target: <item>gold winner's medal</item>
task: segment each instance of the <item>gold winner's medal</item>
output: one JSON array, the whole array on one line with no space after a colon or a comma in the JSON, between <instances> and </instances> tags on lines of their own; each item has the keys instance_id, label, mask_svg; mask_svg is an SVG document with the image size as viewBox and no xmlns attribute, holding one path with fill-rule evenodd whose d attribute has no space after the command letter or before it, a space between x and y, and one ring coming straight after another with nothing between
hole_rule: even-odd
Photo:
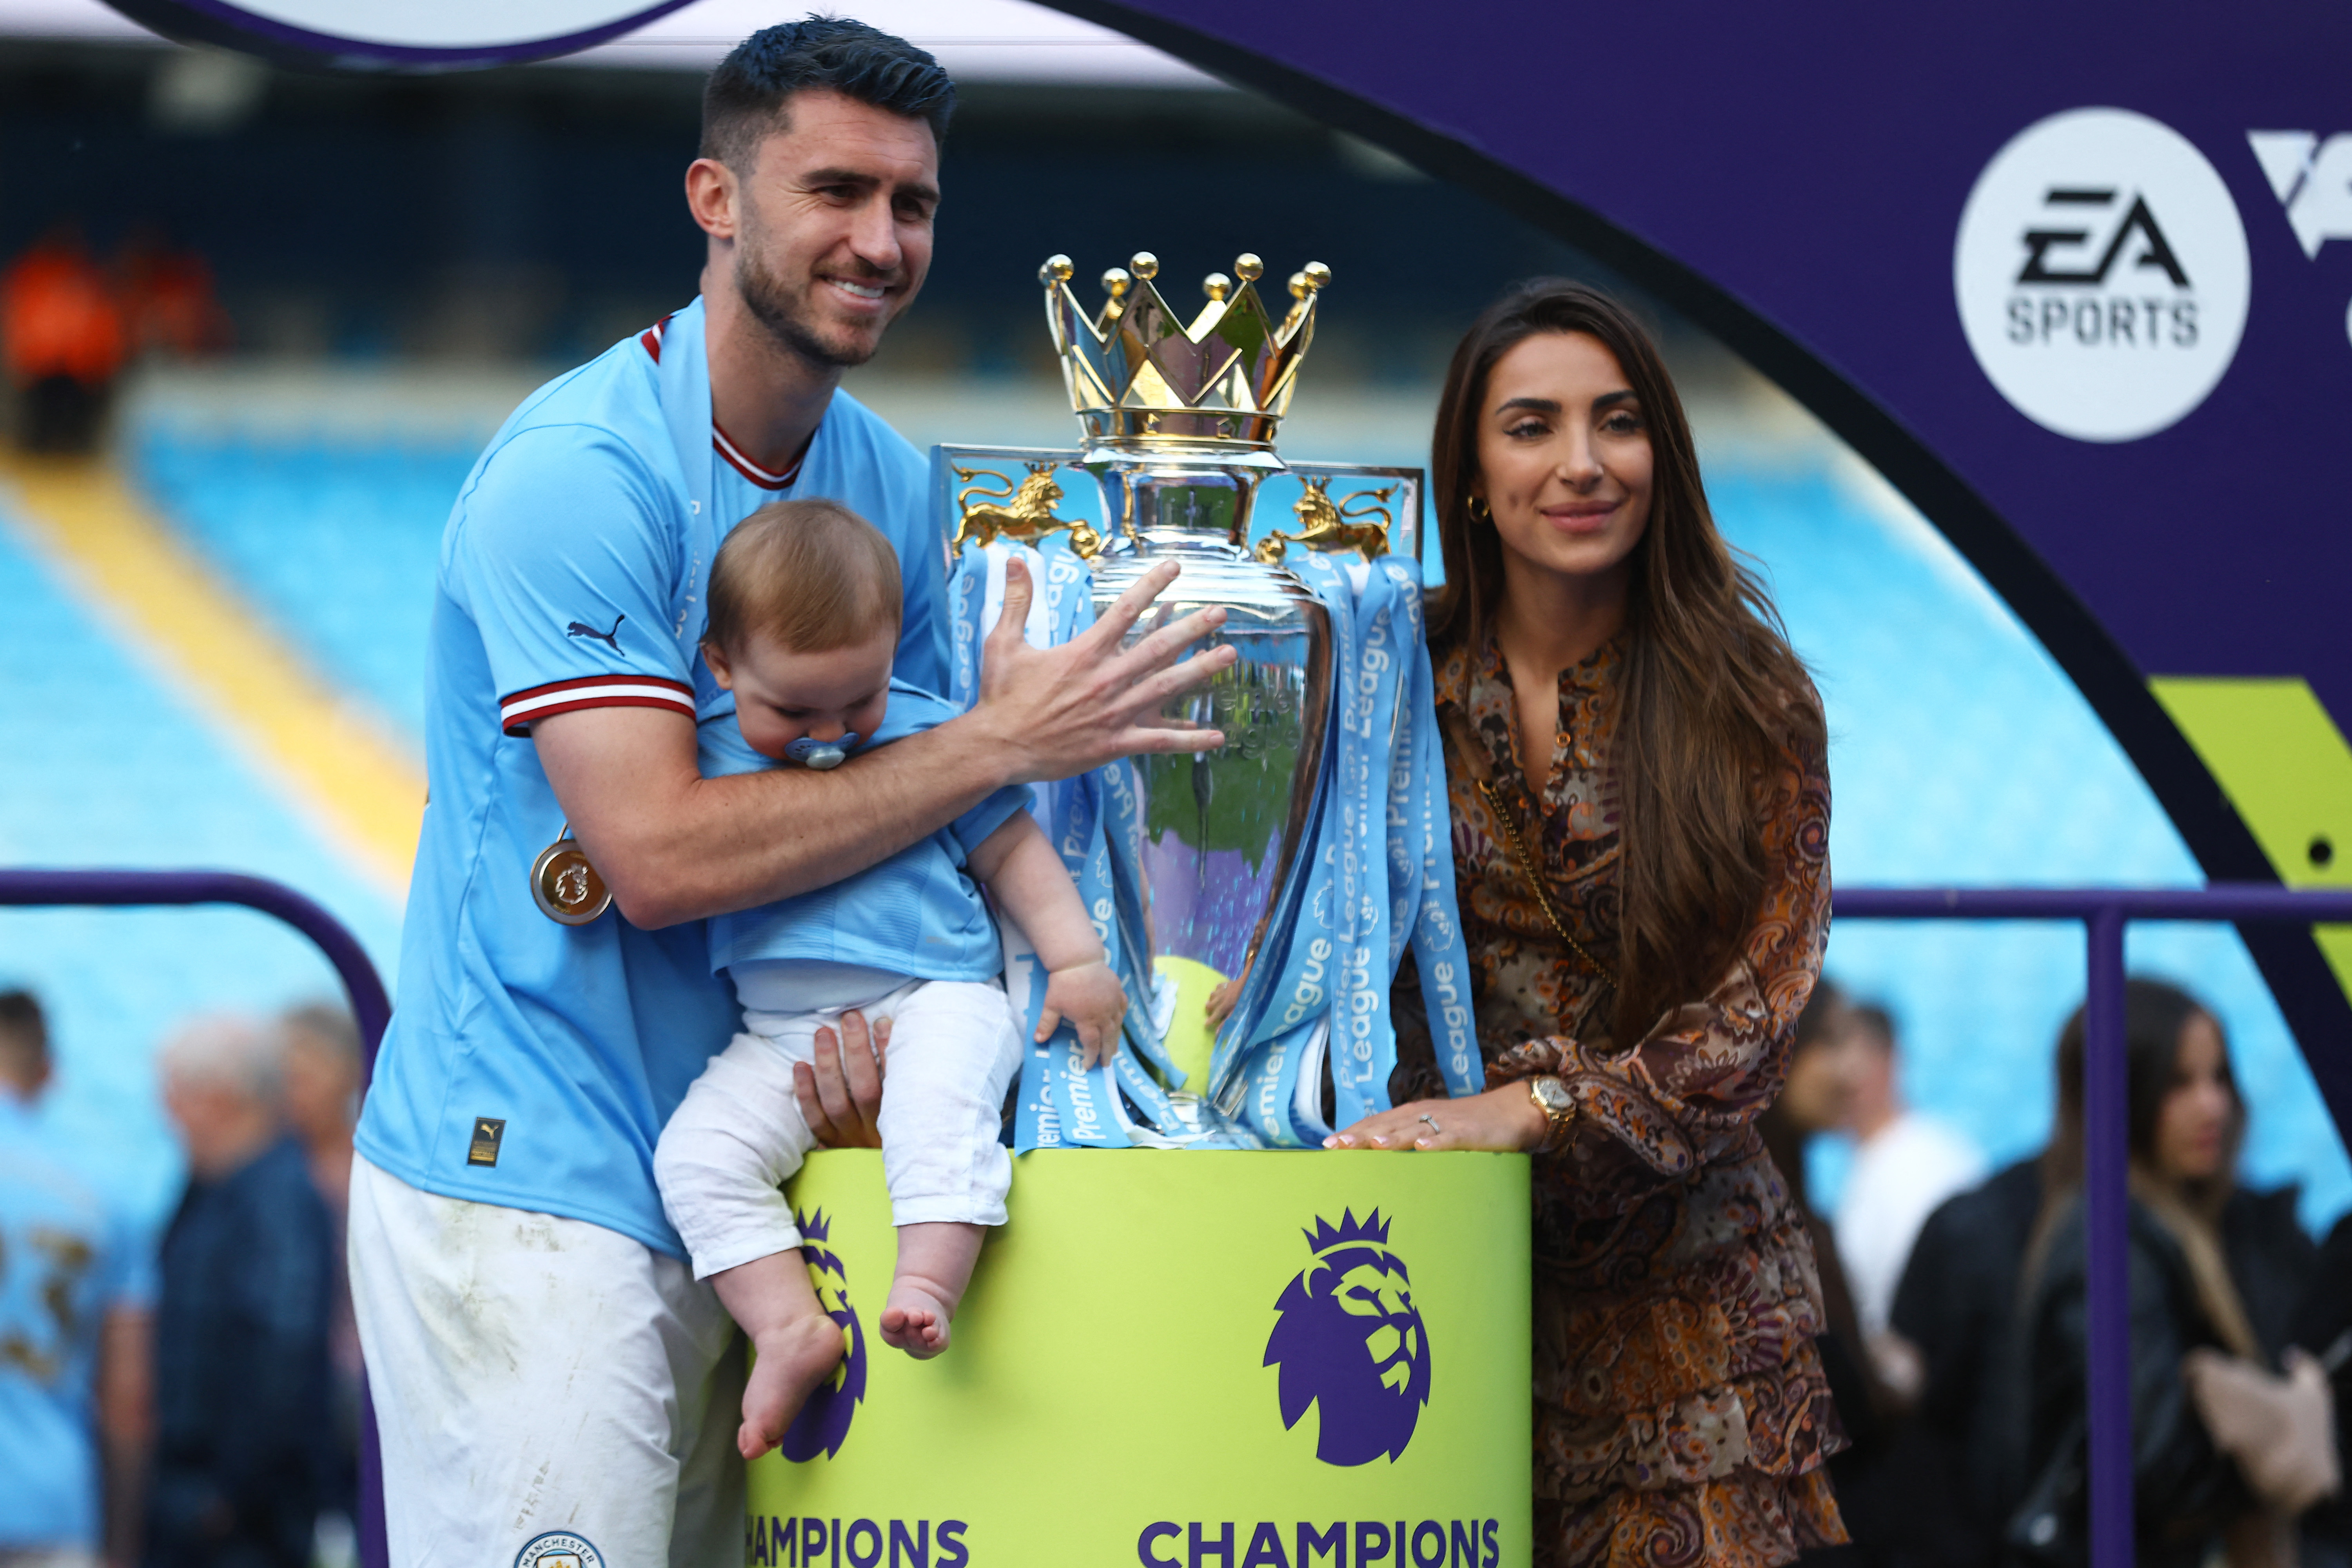
<instances>
[{"instance_id":1,"label":"gold winner's medal","mask_svg":"<svg viewBox=\"0 0 2352 1568\"><path fill-rule=\"evenodd\" d=\"M570 835L567 824L561 837L539 854L530 871L531 892L537 904L549 918L565 925L584 925L596 920L612 905L611 892L575 838Z\"/></svg>"}]
</instances>

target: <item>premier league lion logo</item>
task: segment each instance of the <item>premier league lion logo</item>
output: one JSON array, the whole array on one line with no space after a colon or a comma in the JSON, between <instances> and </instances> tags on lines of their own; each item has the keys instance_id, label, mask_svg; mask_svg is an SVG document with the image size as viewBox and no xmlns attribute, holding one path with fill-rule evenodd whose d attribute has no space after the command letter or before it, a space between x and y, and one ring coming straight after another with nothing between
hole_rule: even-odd
<instances>
[{"instance_id":1,"label":"premier league lion logo","mask_svg":"<svg viewBox=\"0 0 2352 1568\"><path fill-rule=\"evenodd\" d=\"M866 1391L866 1356L860 1321L848 1298L844 1263L824 1243L829 1240L830 1223L821 1209L807 1217L794 1210L794 1218L803 1237L803 1255L808 1263L821 1308L845 1331L847 1351L833 1376L812 1394L779 1443L779 1450L789 1461L806 1462L821 1454L829 1458L837 1454L845 1440L855 1412Z\"/></svg>"},{"instance_id":2,"label":"premier league lion logo","mask_svg":"<svg viewBox=\"0 0 2352 1568\"><path fill-rule=\"evenodd\" d=\"M1318 1215L1316 1229L1306 1234L1314 1259L1287 1286L1276 1305L1279 1316L1261 1364L1280 1366L1279 1400L1286 1430L1296 1426L1310 1405L1320 1404L1318 1458L1339 1467L1366 1464L1377 1457L1399 1458L1409 1443L1430 1391L1430 1358L1425 1330L1412 1299L1406 1265L1387 1246L1390 1226L1375 1209L1360 1223L1348 1210L1336 1228Z\"/></svg>"}]
</instances>

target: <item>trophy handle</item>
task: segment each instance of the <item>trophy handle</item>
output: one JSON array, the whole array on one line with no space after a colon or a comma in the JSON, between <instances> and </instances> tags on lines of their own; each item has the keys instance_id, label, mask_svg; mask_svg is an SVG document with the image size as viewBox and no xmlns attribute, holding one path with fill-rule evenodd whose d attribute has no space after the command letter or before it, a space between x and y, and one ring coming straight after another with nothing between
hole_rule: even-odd
<instances>
[{"instance_id":1,"label":"trophy handle","mask_svg":"<svg viewBox=\"0 0 2352 1568\"><path fill-rule=\"evenodd\" d=\"M1284 561L1288 543L1299 543L1322 551L1357 550L1367 563L1391 552L1391 532L1394 521L1389 504L1400 488L1398 483L1349 494L1335 504L1327 492L1333 475L1303 478L1302 495L1292 508L1301 525L1297 531L1270 531L1255 551L1257 559L1271 565Z\"/></svg>"},{"instance_id":2,"label":"trophy handle","mask_svg":"<svg viewBox=\"0 0 2352 1568\"><path fill-rule=\"evenodd\" d=\"M1104 542L1099 532L1083 519L1066 519L1055 514L1055 506L1065 495L1055 477L1059 459L1020 458L1027 473L1017 481L1002 468L950 464L950 471L962 487L953 496L959 523L948 545L951 556L971 542L985 547L1001 538L1034 546L1055 532L1067 533L1071 552L1090 563L1102 550Z\"/></svg>"}]
</instances>

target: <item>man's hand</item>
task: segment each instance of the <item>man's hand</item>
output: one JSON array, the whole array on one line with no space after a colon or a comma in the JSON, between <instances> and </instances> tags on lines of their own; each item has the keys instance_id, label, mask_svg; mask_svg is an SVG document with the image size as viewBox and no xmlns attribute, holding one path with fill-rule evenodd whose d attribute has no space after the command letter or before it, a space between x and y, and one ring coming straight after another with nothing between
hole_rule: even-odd
<instances>
[{"instance_id":1,"label":"man's hand","mask_svg":"<svg viewBox=\"0 0 2352 1568\"><path fill-rule=\"evenodd\" d=\"M1178 662L1183 648L1222 627L1226 616L1222 607L1195 611L1121 650L1119 643L1179 572L1172 562L1155 566L1129 589L1092 626L1059 648L1032 649L1023 637L1034 585L1018 556L1007 562L1002 615L985 642L980 699L969 718L988 727L1012 763L1007 784L1067 778L1126 755L1213 749L1224 743L1221 731L1169 726L1158 714L1161 702L1229 668L1238 657L1234 647L1221 647Z\"/></svg>"},{"instance_id":2,"label":"man's hand","mask_svg":"<svg viewBox=\"0 0 2352 1568\"><path fill-rule=\"evenodd\" d=\"M803 1116L821 1148L881 1147L878 1119L891 1020L884 1017L870 1027L861 1013L852 1009L842 1014L839 1037L830 1027L816 1030L814 1044L814 1066L793 1064L794 1089Z\"/></svg>"}]
</instances>

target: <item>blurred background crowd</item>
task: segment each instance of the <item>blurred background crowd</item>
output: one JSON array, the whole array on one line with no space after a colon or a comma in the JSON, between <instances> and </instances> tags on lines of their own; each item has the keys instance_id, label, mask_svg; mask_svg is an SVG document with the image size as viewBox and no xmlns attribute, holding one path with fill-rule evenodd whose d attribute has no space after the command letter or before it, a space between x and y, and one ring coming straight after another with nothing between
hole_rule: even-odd
<instances>
[{"instance_id":1,"label":"blurred background crowd","mask_svg":"<svg viewBox=\"0 0 2352 1568\"><path fill-rule=\"evenodd\" d=\"M303 76L152 38L88 0L0 0L0 864L229 868L280 879L326 905L390 975L422 787L424 651L440 526L482 442L532 385L640 331L692 296L702 247L679 195L696 140L700 71L773 7L698 0L636 37L552 64L421 78ZM353 1354L335 1258L358 1050L325 967L297 935L243 910L1 910L0 1080L0 1565L348 1559ZM1438 373L1461 328L1508 280L1546 272L1624 281L1500 209L1278 106L1020 0L845 5L935 49L964 86L943 163L937 264L920 301L847 386L915 441L1068 447L1075 434L1035 304L1037 263L1064 251L1085 277L1151 248L1170 289L1255 250L1279 272L1318 258L1335 277L1281 447L1291 458L1423 464ZM2068 1562L2069 1542L2008 1540L2036 1489L2065 1481L2072 1406L2040 1394L2077 1385L2079 1103L2067 1064L2084 981L2080 935L2057 926L1844 924L1771 1135L1784 1169L1805 1187L1830 1277L1843 1408L1859 1440L1837 1476L1864 1554L1887 1563ZM1933 528L1803 411L1694 327L1651 303L1698 433L1710 500L1727 536L1759 561L1826 700L1836 795L1832 856L1842 885L2193 884L2203 879L2141 779L2047 655ZM2352 1283L2334 1225L2352 1201L2352 1165L2257 972L2227 929L2147 927L2132 932L2133 999L2133 1142L2157 1322L2283 1373L2288 1345L2339 1359ZM2170 1399L2169 1496L2263 1519L2176 1367L2150 1385ZM2334 1563L2347 1533L2325 1501L2302 1512L2301 1551Z\"/></svg>"},{"instance_id":2,"label":"blurred background crowd","mask_svg":"<svg viewBox=\"0 0 2352 1568\"><path fill-rule=\"evenodd\" d=\"M186 1021L163 1041L155 1058L156 1079L184 1163L185 1181L160 1226L97 1189L38 1114L55 1069L46 1015L36 994L0 991L0 1554L9 1564L337 1564L353 1558L362 1363L342 1259L343 1221L362 1074L361 1042L349 1013L332 1005L304 1004L274 1019L220 1013Z\"/></svg>"}]
</instances>

